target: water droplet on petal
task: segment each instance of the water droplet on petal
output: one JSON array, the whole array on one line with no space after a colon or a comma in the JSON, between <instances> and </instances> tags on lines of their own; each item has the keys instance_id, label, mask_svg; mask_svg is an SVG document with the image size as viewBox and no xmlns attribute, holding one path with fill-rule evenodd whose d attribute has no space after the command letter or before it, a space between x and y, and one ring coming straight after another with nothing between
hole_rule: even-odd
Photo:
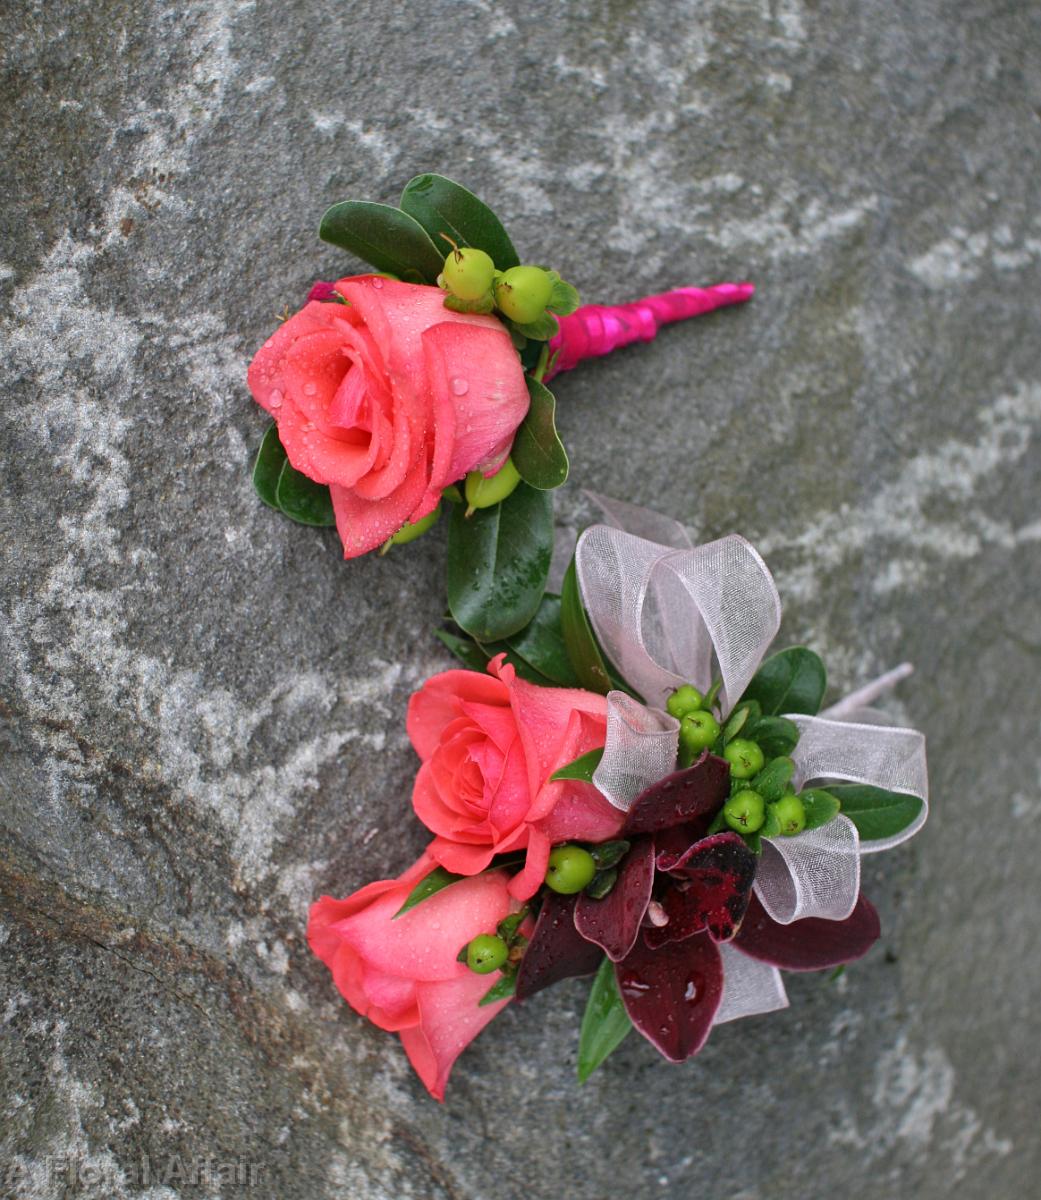
<instances>
[{"instance_id":1,"label":"water droplet on petal","mask_svg":"<svg viewBox=\"0 0 1041 1200\"><path fill-rule=\"evenodd\" d=\"M372 280L372 286L378 290L383 288L384 282L382 278L378 277L374 277Z\"/></svg>"},{"instance_id":2,"label":"water droplet on petal","mask_svg":"<svg viewBox=\"0 0 1041 1200\"><path fill-rule=\"evenodd\" d=\"M282 406L283 400L283 393L277 389L273 389L269 395L269 408L276 409Z\"/></svg>"},{"instance_id":3,"label":"water droplet on petal","mask_svg":"<svg viewBox=\"0 0 1041 1200\"><path fill-rule=\"evenodd\" d=\"M468 392L469 388L468 381L460 377L455 377L450 382L450 388L453 394L457 396L463 396Z\"/></svg>"},{"instance_id":4,"label":"water droplet on petal","mask_svg":"<svg viewBox=\"0 0 1041 1200\"><path fill-rule=\"evenodd\" d=\"M317 385L313 382L308 382L303 385L303 391L305 395L312 396L316 394L317 390Z\"/></svg>"}]
</instances>

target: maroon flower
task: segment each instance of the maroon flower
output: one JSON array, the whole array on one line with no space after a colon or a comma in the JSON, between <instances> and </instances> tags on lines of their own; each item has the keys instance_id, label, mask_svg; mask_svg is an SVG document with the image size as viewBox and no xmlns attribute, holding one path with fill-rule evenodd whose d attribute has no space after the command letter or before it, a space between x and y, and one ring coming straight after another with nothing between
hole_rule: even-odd
<instances>
[{"instance_id":1,"label":"maroon flower","mask_svg":"<svg viewBox=\"0 0 1041 1200\"><path fill-rule=\"evenodd\" d=\"M516 996L520 1000L568 976L590 974L598 968L602 950L616 965L617 986L632 1023L667 1058L678 1063L695 1054L706 1042L724 991L724 971L718 943L729 942L749 956L785 970L803 971L832 967L863 956L880 934L877 912L862 895L847 920L803 919L784 926L771 919L751 891L759 859L736 832L706 833L729 793L729 766L723 759L705 753L693 766L665 777L636 798L620 834L631 846L619 866L617 882L605 898L548 896L518 974Z\"/></svg>"}]
</instances>

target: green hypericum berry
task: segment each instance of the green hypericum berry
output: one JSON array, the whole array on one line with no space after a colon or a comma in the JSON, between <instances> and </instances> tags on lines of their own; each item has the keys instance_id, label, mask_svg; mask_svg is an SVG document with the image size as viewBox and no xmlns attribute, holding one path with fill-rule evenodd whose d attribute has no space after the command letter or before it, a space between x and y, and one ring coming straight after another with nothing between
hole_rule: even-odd
<instances>
[{"instance_id":1,"label":"green hypericum berry","mask_svg":"<svg viewBox=\"0 0 1041 1200\"><path fill-rule=\"evenodd\" d=\"M504 315L522 325L534 323L543 313L552 295L553 282L548 272L538 267L522 265L508 269L495 281L495 299L497 307Z\"/></svg>"},{"instance_id":2,"label":"green hypericum berry","mask_svg":"<svg viewBox=\"0 0 1041 1200\"><path fill-rule=\"evenodd\" d=\"M776 802L770 806L780 825L782 836L793 836L803 831L806 824L806 814L805 807L801 799L795 793L787 793Z\"/></svg>"},{"instance_id":3,"label":"green hypericum berry","mask_svg":"<svg viewBox=\"0 0 1041 1200\"><path fill-rule=\"evenodd\" d=\"M572 844L566 844L555 848L550 853L547 873L545 879L546 885L555 892L566 895L576 894L584 889L592 880L597 870L595 862L591 854L583 848Z\"/></svg>"},{"instance_id":4,"label":"green hypericum berry","mask_svg":"<svg viewBox=\"0 0 1041 1200\"><path fill-rule=\"evenodd\" d=\"M388 541L393 545L404 545L416 539L429 530L437 521L442 513L440 503L430 514L416 522L403 525Z\"/></svg>"},{"instance_id":5,"label":"green hypericum berry","mask_svg":"<svg viewBox=\"0 0 1041 1200\"><path fill-rule=\"evenodd\" d=\"M521 477L511 459L507 458L504 464L496 474L487 478L479 471L470 472L466 477L464 490L468 508L468 516L473 510L491 507L505 499L512 493L521 481Z\"/></svg>"},{"instance_id":6,"label":"green hypericum berry","mask_svg":"<svg viewBox=\"0 0 1041 1200\"><path fill-rule=\"evenodd\" d=\"M703 710L697 710L682 717L679 736L681 745L691 756L696 756L715 742L720 732L720 725L712 714Z\"/></svg>"},{"instance_id":7,"label":"green hypericum berry","mask_svg":"<svg viewBox=\"0 0 1041 1200\"><path fill-rule=\"evenodd\" d=\"M765 804L762 797L756 792L750 789L744 789L731 797L725 804L723 810L725 821L730 828L740 833L756 832L763 824L765 819Z\"/></svg>"},{"instance_id":8,"label":"green hypericum berry","mask_svg":"<svg viewBox=\"0 0 1041 1200\"><path fill-rule=\"evenodd\" d=\"M482 934L471 940L467 948L467 965L474 973L487 974L499 969L506 963L508 956L508 948L506 942L500 937L490 934Z\"/></svg>"},{"instance_id":9,"label":"green hypericum berry","mask_svg":"<svg viewBox=\"0 0 1041 1200\"><path fill-rule=\"evenodd\" d=\"M483 251L475 248L462 247L453 250L446 256L442 274L445 287L460 299L471 301L479 300L488 293L492 286L495 269L493 261L489 255Z\"/></svg>"},{"instance_id":10,"label":"green hypericum berry","mask_svg":"<svg viewBox=\"0 0 1041 1200\"><path fill-rule=\"evenodd\" d=\"M682 685L671 694L666 702L666 708L669 714L678 719L695 712L703 707L704 698L701 692L691 685Z\"/></svg>"},{"instance_id":11,"label":"green hypericum berry","mask_svg":"<svg viewBox=\"0 0 1041 1200\"><path fill-rule=\"evenodd\" d=\"M740 779L749 779L757 775L764 765L765 759L763 752L756 742L746 739L736 738L725 747L723 755L730 765L731 776Z\"/></svg>"}]
</instances>

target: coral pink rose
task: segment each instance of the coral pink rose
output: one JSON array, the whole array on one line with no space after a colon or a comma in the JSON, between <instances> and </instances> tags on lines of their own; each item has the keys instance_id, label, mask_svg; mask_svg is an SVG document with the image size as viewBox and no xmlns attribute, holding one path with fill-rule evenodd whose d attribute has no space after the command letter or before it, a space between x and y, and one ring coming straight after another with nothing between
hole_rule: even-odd
<instances>
[{"instance_id":1,"label":"coral pink rose","mask_svg":"<svg viewBox=\"0 0 1041 1200\"><path fill-rule=\"evenodd\" d=\"M568 839L603 841L616 835L625 817L588 782L548 782L556 769L606 742L606 701L603 696L575 689L540 687L519 679L501 655L489 663L488 674L456 669L432 677L410 700L406 729L422 762L413 791L413 805L417 815L436 835L427 852L449 871L470 875L485 869L495 854L526 848L525 867L510 883L510 892L522 900L532 896L544 880L551 845Z\"/></svg>"},{"instance_id":2,"label":"coral pink rose","mask_svg":"<svg viewBox=\"0 0 1041 1200\"><path fill-rule=\"evenodd\" d=\"M381 1028L398 1033L414 1069L433 1096L441 1101L455 1059L509 1000L479 1006L481 999L501 977L501 972L478 975L456 960L460 949L480 933L494 933L497 923L520 906L508 896L506 872L494 871L453 884L425 900L396 920L392 919L416 883L436 865L426 853L398 879L373 882L341 901L324 895L311 906L307 937L312 950L330 968L337 988L353 1008Z\"/></svg>"},{"instance_id":3,"label":"coral pink rose","mask_svg":"<svg viewBox=\"0 0 1041 1200\"><path fill-rule=\"evenodd\" d=\"M523 370L506 330L495 317L457 313L444 308L442 290L368 276L339 279L334 288L349 303L309 301L303 309L283 323L252 359L247 378L255 400L273 416L290 463L313 480L328 485L346 558L356 557L382 544L406 522L418 520L436 508L442 489L475 468L491 472L505 457L530 404Z\"/></svg>"}]
</instances>

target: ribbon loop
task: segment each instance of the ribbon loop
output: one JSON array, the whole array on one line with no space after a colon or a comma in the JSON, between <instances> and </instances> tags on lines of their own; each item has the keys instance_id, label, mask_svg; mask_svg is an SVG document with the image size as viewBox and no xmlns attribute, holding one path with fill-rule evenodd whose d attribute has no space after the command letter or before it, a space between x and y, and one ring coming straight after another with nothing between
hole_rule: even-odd
<instances>
[{"instance_id":1,"label":"ribbon loop","mask_svg":"<svg viewBox=\"0 0 1041 1200\"><path fill-rule=\"evenodd\" d=\"M664 712L645 707L624 692L614 691L607 696L607 731L605 753L593 775L594 786L617 808L627 811L642 792L675 769L678 746L679 722Z\"/></svg>"},{"instance_id":2,"label":"ribbon loop","mask_svg":"<svg viewBox=\"0 0 1041 1200\"><path fill-rule=\"evenodd\" d=\"M582 597L598 639L622 675L653 706L662 705L670 692L685 682L706 689L711 683L713 654L723 681L724 710L728 710L745 690L780 625L780 602L773 580L763 560L746 540L734 534L692 549L675 549L609 526L595 525L581 534L576 551L576 565Z\"/></svg>"},{"instance_id":3,"label":"ribbon loop","mask_svg":"<svg viewBox=\"0 0 1041 1200\"><path fill-rule=\"evenodd\" d=\"M849 818L839 815L824 825L789 838L764 839L762 854L754 885L755 891L770 917L781 924L812 917L841 921L850 915L858 899L860 880L859 833Z\"/></svg>"},{"instance_id":4,"label":"ribbon loop","mask_svg":"<svg viewBox=\"0 0 1041 1200\"><path fill-rule=\"evenodd\" d=\"M789 1003L780 971L775 967L748 956L727 942L716 946L723 960L724 985L721 1001L714 1018L715 1025L744 1017L758 1015L786 1008Z\"/></svg>"},{"instance_id":5,"label":"ribbon loop","mask_svg":"<svg viewBox=\"0 0 1041 1200\"><path fill-rule=\"evenodd\" d=\"M873 714L866 720L854 721L793 714L789 717L799 727L800 739L792 755L796 765L796 779L800 787L815 780L831 780L861 783L911 795L923 801L922 810L911 824L890 837L871 841L861 847L861 853L873 853L888 849L905 841L921 828L928 816L928 780L924 734L912 729L873 723Z\"/></svg>"}]
</instances>

